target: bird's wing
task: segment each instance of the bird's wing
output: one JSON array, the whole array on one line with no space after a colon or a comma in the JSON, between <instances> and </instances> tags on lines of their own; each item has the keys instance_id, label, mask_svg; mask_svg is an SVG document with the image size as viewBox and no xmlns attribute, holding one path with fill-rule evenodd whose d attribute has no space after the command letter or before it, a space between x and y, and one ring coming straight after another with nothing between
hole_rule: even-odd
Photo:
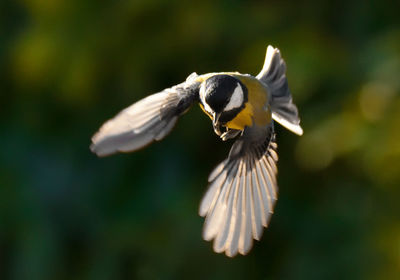
<instances>
[{"instance_id":1,"label":"bird's wing","mask_svg":"<svg viewBox=\"0 0 400 280\"><path fill-rule=\"evenodd\" d=\"M267 227L277 196L278 189L276 179L278 154L272 122L268 127L246 127L242 136L233 144L228 158L215 168L209 177L209 187L200 204L199 214L206 217L203 233L204 240L214 240L214 252L225 252L229 256L234 256L238 253L245 255L252 247L253 239L260 240L263 231L263 227Z\"/></svg>"},{"instance_id":2,"label":"bird's wing","mask_svg":"<svg viewBox=\"0 0 400 280\"><path fill-rule=\"evenodd\" d=\"M106 122L92 138L91 151L95 153L99 156L106 156L118 152L130 152L141 148L149 144L155 140L161 140L172 130L179 116L186 112L189 108L198 98L198 90L199 84L196 80L198 74L194 73L189 76L185 82L149 96L135 103L122 111L112 119Z\"/></svg>"},{"instance_id":3,"label":"bird's wing","mask_svg":"<svg viewBox=\"0 0 400 280\"><path fill-rule=\"evenodd\" d=\"M295 104L293 103L286 76L286 65L280 53L279 49L268 46L263 68L256 78L266 85L270 91L272 99L271 104L272 115L273 119L291 131L299 135L303 135L303 131L300 125L300 119L298 115L298 110Z\"/></svg>"}]
</instances>

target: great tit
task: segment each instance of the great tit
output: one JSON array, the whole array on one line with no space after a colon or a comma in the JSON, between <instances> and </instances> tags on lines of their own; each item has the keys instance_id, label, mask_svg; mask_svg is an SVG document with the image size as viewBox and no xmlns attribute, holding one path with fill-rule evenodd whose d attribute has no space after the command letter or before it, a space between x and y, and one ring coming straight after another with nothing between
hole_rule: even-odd
<instances>
[{"instance_id":1,"label":"great tit","mask_svg":"<svg viewBox=\"0 0 400 280\"><path fill-rule=\"evenodd\" d=\"M200 75L193 73L182 83L140 100L122 111L112 119L106 122L92 138L91 151L100 156L107 156L117 152L133 152L157 140L162 140L172 129L180 116L189 110L192 104L199 103L203 111L211 118L214 131L223 140L236 138L228 157L213 170L208 178L209 186L200 204L199 214L205 218L203 236L205 240L214 240L213 248L216 253L225 252L227 256L233 257L238 253L245 255L250 251L254 240L260 240L263 230L267 226L273 211L278 191L276 176L278 159L274 128L274 120L298 135L303 134L297 108L292 101L285 72L286 66L278 49L268 45L263 68L257 76L235 72L220 72Z\"/></svg>"}]
</instances>

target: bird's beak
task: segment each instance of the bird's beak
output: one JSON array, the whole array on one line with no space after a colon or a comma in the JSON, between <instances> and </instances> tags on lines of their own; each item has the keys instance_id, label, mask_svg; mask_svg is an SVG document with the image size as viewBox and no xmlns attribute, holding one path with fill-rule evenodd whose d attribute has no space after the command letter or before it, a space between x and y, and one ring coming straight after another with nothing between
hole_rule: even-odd
<instances>
[{"instance_id":1,"label":"bird's beak","mask_svg":"<svg viewBox=\"0 0 400 280\"><path fill-rule=\"evenodd\" d=\"M213 116L213 127L216 134L220 136L222 134L220 129L219 120L219 119L221 115L220 113L215 113L214 111Z\"/></svg>"}]
</instances>

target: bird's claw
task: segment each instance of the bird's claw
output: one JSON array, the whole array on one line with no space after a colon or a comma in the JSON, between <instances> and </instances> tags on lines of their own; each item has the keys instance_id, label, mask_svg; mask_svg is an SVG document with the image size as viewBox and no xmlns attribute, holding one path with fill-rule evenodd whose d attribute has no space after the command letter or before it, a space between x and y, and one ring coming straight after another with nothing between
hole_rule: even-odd
<instances>
[{"instance_id":1,"label":"bird's claw","mask_svg":"<svg viewBox=\"0 0 400 280\"><path fill-rule=\"evenodd\" d=\"M228 130L220 135L220 138L224 141L225 141L229 139L235 138L241 131L239 130L232 129L228 129Z\"/></svg>"}]
</instances>

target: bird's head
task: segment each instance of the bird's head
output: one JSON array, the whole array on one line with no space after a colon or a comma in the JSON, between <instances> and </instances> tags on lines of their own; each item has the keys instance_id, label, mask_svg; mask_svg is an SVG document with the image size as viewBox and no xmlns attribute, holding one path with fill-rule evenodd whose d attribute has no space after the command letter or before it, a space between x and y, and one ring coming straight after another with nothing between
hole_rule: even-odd
<instances>
[{"instance_id":1,"label":"bird's head","mask_svg":"<svg viewBox=\"0 0 400 280\"><path fill-rule=\"evenodd\" d=\"M212 119L215 132L219 135L221 134L221 127L236 117L239 112L244 108L248 98L247 93L247 89L243 84L243 83L236 78L232 76L224 74L216 75L209 78L202 83L200 89L200 100L204 109Z\"/></svg>"}]
</instances>

